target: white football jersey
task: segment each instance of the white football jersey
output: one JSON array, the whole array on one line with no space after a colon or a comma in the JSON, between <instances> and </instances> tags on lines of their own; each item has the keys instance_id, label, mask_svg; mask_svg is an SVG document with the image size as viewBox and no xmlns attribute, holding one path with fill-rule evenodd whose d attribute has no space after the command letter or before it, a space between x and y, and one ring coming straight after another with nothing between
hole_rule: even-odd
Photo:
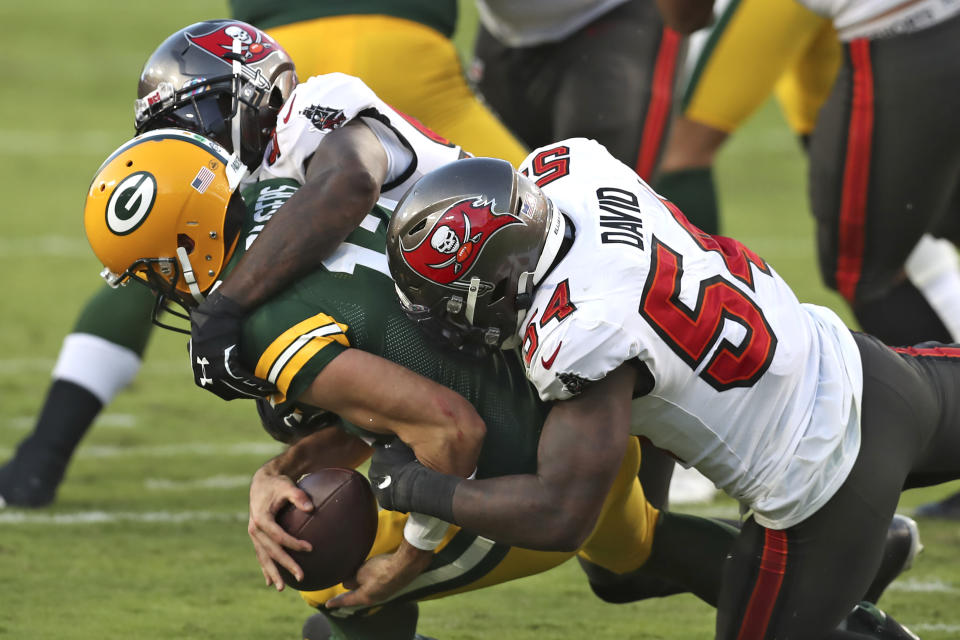
<instances>
[{"instance_id":1,"label":"white football jersey","mask_svg":"<svg viewBox=\"0 0 960 640\"><path fill-rule=\"evenodd\" d=\"M307 163L323 138L332 131L357 118L370 127L383 145L388 157L387 177L381 190L381 201L390 209L416 180L424 174L459 157L460 149L432 132L415 120L397 111L382 101L358 78L340 73L331 73L310 78L296 87L278 114L275 136L268 145L258 175L258 179L289 178L304 184Z\"/></svg>"},{"instance_id":2,"label":"white football jersey","mask_svg":"<svg viewBox=\"0 0 960 640\"><path fill-rule=\"evenodd\" d=\"M856 458L860 440L859 420L862 379L859 352L850 332L830 309L800 304L790 288L762 258L732 239L707 235L689 223L676 207L662 199L632 171L593 140L570 139L533 151L520 170L536 182L576 229L571 248L537 286L530 310L520 327L521 348L528 375L544 400L565 400L627 361L642 361L653 375L653 390L634 401L635 432L674 454L687 466L694 466L728 494L753 508L758 522L770 528L786 528L804 519L825 503L845 479Z\"/></svg>"}]
</instances>

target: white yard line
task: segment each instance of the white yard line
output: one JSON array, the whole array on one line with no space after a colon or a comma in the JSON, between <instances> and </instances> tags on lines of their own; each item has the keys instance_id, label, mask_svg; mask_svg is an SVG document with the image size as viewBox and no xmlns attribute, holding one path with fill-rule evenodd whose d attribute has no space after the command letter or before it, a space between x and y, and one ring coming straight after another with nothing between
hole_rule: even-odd
<instances>
[{"instance_id":1,"label":"white yard line","mask_svg":"<svg viewBox=\"0 0 960 640\"><path fill-rule=\"evenodd\" d=\"M163 478L148 478L144 481L144 485L147 490L160 491L192 491L198 489L231 489L250 486L251 475L239 475L235 476L217 475L212 477L183 480L174 480Z\"/></svg>"},{"instance_id":2,"label":"white yard line","mask_svg":"<svg viewBox=\"0 0 960 640\"><path fill-rule=\"evenodd\" d=\"M118 413L106 413L98 416L94 424L98 429L130 429L137 426L138 419L135 415ZM21 431L32 429L37 419L37 415L26 415L24 416L14 416L0 422L0 427L3 427Z\"/></svg>"},{"instance_id":3,"label":"white yard line","mask_svg":"<svg viewBox=\"0 0 960 640\"><path fill-rule=\"evenodd\" d=\"M888 589L899 591L919 593L954 593L958 591L957 587L950 583L935 579L931 580L923 580L907 578L902 578L891 583Z\"/></svg>"},{"instance_id":4,"label":"white yard line","mask_svg":"<svg viewBox=\"0 0 960 640\"><path fill-rule=\"evenodd\" d=\"M960 632L960 624L928 623L911 623L909 626L910 630L917 632L932 631L950 633L956 633Z\"/></svg>"},{"instance_id":5,"label":"white yard line","mask_svg":"<svg viewBox=\"0 0 960 640\"><path fill-rule=\"evenodd\" d=\"M127 522L146 523L169 523L174 524L187 522L208 521L247 521L248 513L235 512L231 513L206 511L154 512L122 512L86 511L57 514L0 510L0 525L33 524L76 525Z\"/></svg>"},{"instance_id":6,"label":"white yard line","mask_svg":"<svg viewBox=\"0 0 960 640\"><path fill-rule=\"evenodd\" d=\"M192 443L184 444L117 446L109 445L82 445L75 456L82 459L98 459L122 457L146 457L213 456L273 456L282 450L281 444L265 439L261 441L242 442L226 444L220 443ZM0 448L0 460L12 455L12 450L8 448Z\"/></svg>"}]
</instances>

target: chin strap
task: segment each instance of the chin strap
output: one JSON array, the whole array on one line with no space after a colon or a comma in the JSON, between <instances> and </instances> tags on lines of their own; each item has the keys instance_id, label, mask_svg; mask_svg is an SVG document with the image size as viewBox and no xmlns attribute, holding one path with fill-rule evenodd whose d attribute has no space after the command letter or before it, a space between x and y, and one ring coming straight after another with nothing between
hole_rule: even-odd
<instances>
[{"instance_id":1,"label":"chin strap","mask_svg":"<svg viewBox=\"0 0 960 640\"><path fill-rule=\"evenodd\" d=\"M474 324L475 309L480 287L481 281L479 277L473 277L470 281L468 289L466 301L465 316L470 325Z\"/></svg>"},{"instance_id":2,"label":"chin strap","mask_svg":"<svg viewBox=\"0 0 960 640\"><path fill-rule=\"evenodd\" d=\"M205 299L197 283L193 269L186 250L184 247L177 247L177 256L181 265L181 269L183 277L193 298L199 303L202 303Z\"/></svg>"},{"instance_id":3,"label":"chin strap","mask_svg":"<svg viewBox=\"0 0 960 640\"><path fill-rule=\"evenodd\" d=\"M234 38L232 44L232 51L234 55L232 61L232 69L234 77L234 84L237 95L233 97L236 101L236 111L232 119L231 126L231 131L234 155L240 157L240 122L241 104L239 92L242 86L241 80L242 66L240 61L242 52L242 46L239 39Z\"/></svg>"}]
</instances>

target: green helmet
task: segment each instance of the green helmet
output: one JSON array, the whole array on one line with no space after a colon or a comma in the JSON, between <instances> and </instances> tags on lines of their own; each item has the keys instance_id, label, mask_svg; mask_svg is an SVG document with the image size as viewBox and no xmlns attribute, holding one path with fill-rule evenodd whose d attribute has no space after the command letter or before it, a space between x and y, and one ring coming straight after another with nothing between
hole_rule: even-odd
<instances>
[{"instance_id":1,"label":"green helmet","mask_svg":"<svg viewBox=\"0 0 960 640\"><path fill-rule=\"evenodd\" d=\"M470 158L448 164L419 179L397 204L388 229L387 248L389 267L405 310L429 334L462 351L478 352L491 347L512 348L518 344L517 327L530 303L534 285L542 277L557 251L547 237L563 236L564 218L534 183L514 170L508 162L490 158ZM545 247L554 249L544 266Z\"/></svg>"}]
</instances>

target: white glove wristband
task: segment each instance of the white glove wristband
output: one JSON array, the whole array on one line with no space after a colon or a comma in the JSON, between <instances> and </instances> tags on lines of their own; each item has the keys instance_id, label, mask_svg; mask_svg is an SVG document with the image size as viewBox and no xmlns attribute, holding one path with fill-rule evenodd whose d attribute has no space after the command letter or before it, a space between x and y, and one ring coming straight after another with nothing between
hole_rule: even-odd
<instances>
[{"instance_id":1,"label":"white glove wristband","mask_svg":"<svg viewBox=\"0 0 960 640\"><path fill-rule=\"evenodd\" d=\"M440 544L447 532L449 524L435 517L411 512L407 520L404 529L404 537L412 546L424 551L432 551Z\"/></svg>"}]
</instances>

